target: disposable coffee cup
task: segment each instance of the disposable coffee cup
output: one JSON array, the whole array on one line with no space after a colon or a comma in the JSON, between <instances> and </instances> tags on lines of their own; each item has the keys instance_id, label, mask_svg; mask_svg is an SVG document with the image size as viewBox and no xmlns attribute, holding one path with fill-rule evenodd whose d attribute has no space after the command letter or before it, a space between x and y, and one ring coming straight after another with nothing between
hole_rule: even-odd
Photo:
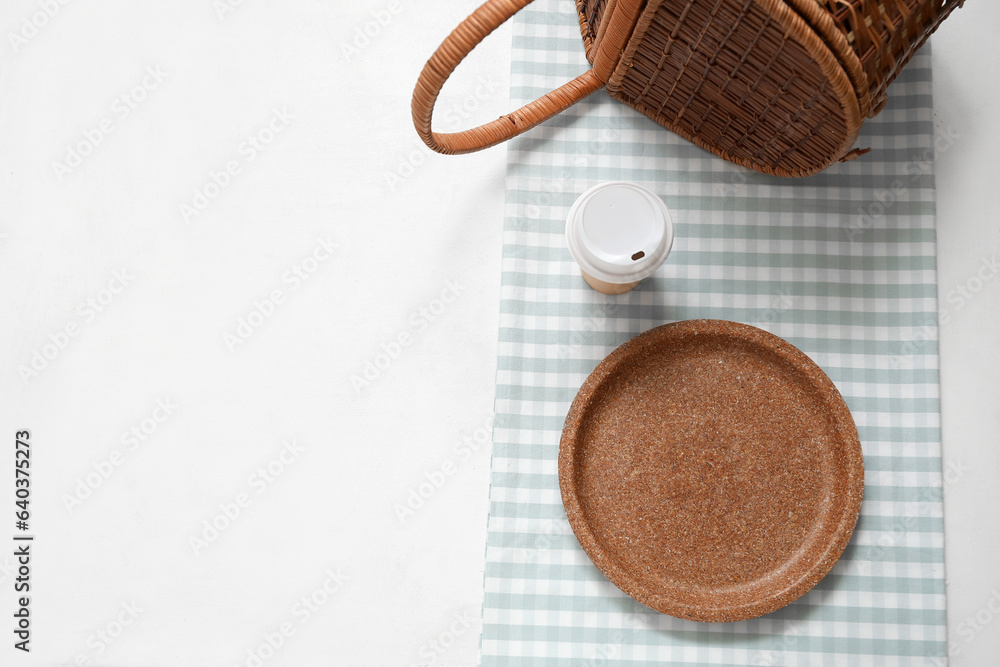
<instances>
[{"instance_id":1,"label":"disposable coffee cup","mask_svg":"<svg viewBox=\"0 0 1000 667\"><path fill-rule=\"evenodd\" d=\"M630 291L662 265L671 251L674 237L672 221L667 207L655 193L634 183L617 181L598 184L584 192L571 207L567 221L566 232L570 253L580 268L584 280L594 289L604 294L615 295Z\"/></svg>"}]
</instances>

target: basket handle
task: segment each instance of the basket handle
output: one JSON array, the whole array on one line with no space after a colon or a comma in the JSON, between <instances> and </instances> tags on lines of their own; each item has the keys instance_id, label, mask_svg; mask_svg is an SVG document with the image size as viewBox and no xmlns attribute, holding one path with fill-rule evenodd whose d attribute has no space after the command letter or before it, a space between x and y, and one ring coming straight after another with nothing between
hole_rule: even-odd
<instances>
[{"instance_id":1,"label":"basket handle","mask_svg":"<svg viewBox=\"0 0 1000 667\"><path fill-rule=\"evenodd\" d=\"M445 40L428 61L418 79L412 98L412 116L416 130L428 147L440 153L459 154L477 151L500 143L518 135L554 116L603 87L603 83L591 69L557 89L511 113L476 128L455 133L437 133L432 131L432 116L435 103L444 84L462 60L486 37L533 0L487 0L457 27Z\"/></svg>"}]
</instances>

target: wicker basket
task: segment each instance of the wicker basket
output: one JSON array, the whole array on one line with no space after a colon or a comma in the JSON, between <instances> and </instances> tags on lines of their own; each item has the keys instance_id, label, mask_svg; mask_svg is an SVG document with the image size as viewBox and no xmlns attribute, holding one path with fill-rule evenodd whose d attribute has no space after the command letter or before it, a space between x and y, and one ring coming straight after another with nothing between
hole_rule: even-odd
<instances>
[{"instance_id":1,"label":"wicker basket","mask_svg":"<svg viewBox=\"0 0 1000 667\"><path fill-rule=\"evenodd\" d=\"M592 69L544 97L479 128L452 134L434 133L430 127L434 105L444 82L474 46L531 0L488 0L449 36L425 66L414 91L412 106L414 125L427 145L438 152L453 154L471 152L500 143L535 126L603 87L614 97L703 148L745 167L780 176L805 176L819 172L839 160L852 159L866 151L852 150L864 119L876 115L886 103L886 89L925 40L963 0L576 0L584 44Z\"/></svg>"}]
</instances>

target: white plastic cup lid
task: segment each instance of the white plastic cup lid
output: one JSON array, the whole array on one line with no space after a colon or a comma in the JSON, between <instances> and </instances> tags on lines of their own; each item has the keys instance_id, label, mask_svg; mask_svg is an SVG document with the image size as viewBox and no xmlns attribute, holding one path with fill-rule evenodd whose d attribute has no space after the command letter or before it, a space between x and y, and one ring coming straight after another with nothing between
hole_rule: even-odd
<instances>
[{"instance_id":1,"label":"white plastic cup lid","mask_svg":"<svg viewBox=\"0 0 1000 667\"><path fill-rule=\"evenodd\" d=\"M585 273L604 282L619 284L637 282L647 277L663 264L671 250L674 236L672 222L668 208L656 194L634 183L618 181L598 184L584 192L570 208L566 229L570 253Z\"/></svg>"}]
</instances>

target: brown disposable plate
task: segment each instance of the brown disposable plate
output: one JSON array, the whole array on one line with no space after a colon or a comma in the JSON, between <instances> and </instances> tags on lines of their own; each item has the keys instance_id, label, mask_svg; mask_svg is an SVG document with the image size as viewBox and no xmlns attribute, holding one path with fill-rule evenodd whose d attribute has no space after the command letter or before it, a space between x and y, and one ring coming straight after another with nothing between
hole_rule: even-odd
<instances>
[{"instance_id":1,"label":"brown disposable plate","mask_svg":"<svg viewBox=\"0 0 1000 667\"><path fill-rule=\"evenodd\" d=\"M752 326L720 320L692 320L661 326L636 337L614 350L585 381L568 412L559 450L559 481L567 516L584 551L607 578L635 600L665 614L698 621L731 622L758 617L784 607L809 591L829 572L848 544L859 514L864 485L863 457L856 427L842 396L824 372L802 352L782 339Z\"/></svg>"}]
</instances>

